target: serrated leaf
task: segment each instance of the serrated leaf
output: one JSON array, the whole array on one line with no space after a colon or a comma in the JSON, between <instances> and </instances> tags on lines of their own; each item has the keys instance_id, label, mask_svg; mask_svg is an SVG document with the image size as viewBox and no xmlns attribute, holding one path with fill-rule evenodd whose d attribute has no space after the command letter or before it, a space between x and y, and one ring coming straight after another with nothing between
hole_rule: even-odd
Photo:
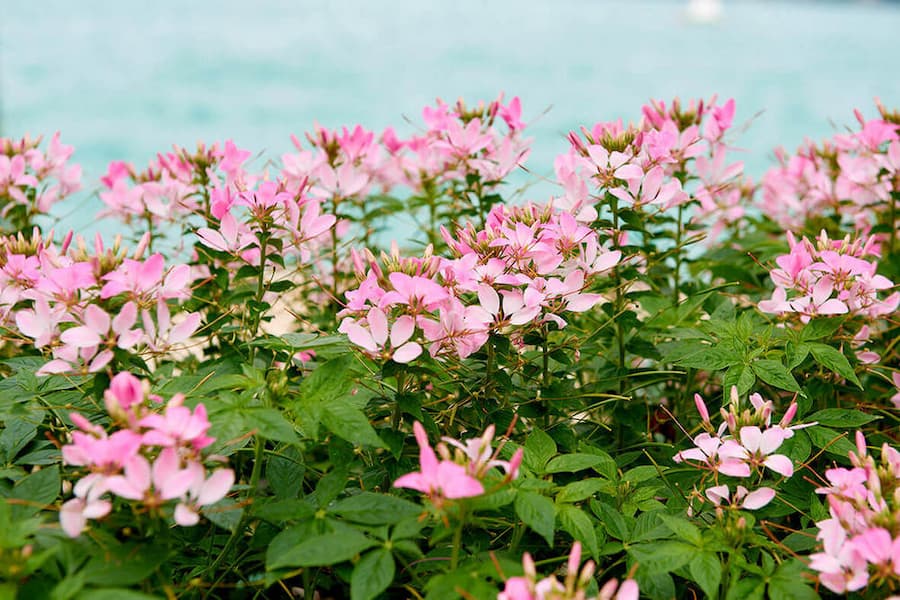
<instances>
[{"instance_id":1,"label":"serrated leaf","mask_svg":"<svg viewBox=\"0 0 900 600\"><path fill-rule=\"evenodd\" d=\"M387 447L377 434L363 411L346 403L336 403L324 408L322 412L322 423L331 431L343 439L354 444L382 448Z\"/></svg>"},{"instance_id":2,"label":"serrated leaf","mask_svg":"<svg viewBox=\"0 0 900 600\"><path fill-rule=\"evenodd\" d=\"M547 463L544 472L548 473L575 472L596 466L604 462L604 458L598 455L581 453L575 453L571 454L566 454L554 457Z\"/></svg>"},{"instance_id":3,"label":"serrated leaf","mask_svg":"<svg viewBox=\"0 0 900 600\"><path fill-rule=\"evenodd\" d=\"M556 498L558 502L578 502L586 499L605 489L615 485L605 479L594 478L584 480L572 482L563 487L558 493Z\"/></svg>"},{"instance_id":4,"label":"serrated leaf","mask_svg":"<svg viewBox=\"0 0 900 600\"><path fill-rule=\"evenodd\" d=\"M846 461L850 452L855 452L855 446L842 434L832 429L820 426L814 426L804 430L809 437L814 447L824 449L827 453L840 458Z\"/></svg>"},{"instance_id":5,"label":"serrated leaf","mask_svg":"<svg viewBox=\"0 0 900 600\"><path fill-rule=\"evenodd\" d=\"M293 425L275 408L244 408L240 410L240 414L244 421L245 425L248 429L255 430L264 438L279 442L294 443L298 441L297 435Z\"/></svg>"},{"instance_id":6,"label":"serrated leaf","mask_svg":"<svg viewBox=\"0 0 900 600\"><path fill-rule=\"evenodd\" d=\"M870 415L858 410L850 409L833 409L823 409L805 418L806 421L819 423L820 425L844 428L857 428L881 417Z\"/></svg>"},{"instance_id":7,"label":"serrated leaf","mask_svg":"<svg viewBox=\"0 0 900 600\"><path fill-rule=\"evenodd\" d=\"M394 524L409 518L415 517L423 512L423 508L419 505L401 498L394 496L369 492L362 493L340 500L329 507L329 511L351 521L371 525Z\"/></svg>"},{"instance_id":8,"label":"serrated leaf","mask_svg":"<svg viewBox=\"0 0 900 600\"><path fill-rule=\"evenodd\" d=\"M395 572L395 563L393 557L389 551L382 548L368 553L361 559L354 569L351 578L351 600L371 600L387 588L393 580Z\"/></svg>"},{"instance_id":9,"label":"serrated leaf","mask_svg":"<svg viewBox=\"0 0 900 600\"><path fill-rule=\"evenodd\" d=\"M718 558L715 554L705 552L694 555L689 564L689 572L692 578L701 588L708 598L717 598L722 572L722 566Z\"/></svg>"},{"instance_id":10,"label":"serrated leaf","mask_svg":"<svg viewBox=\"0 0 900 600\"><path fill-rule=\"evenodd\" d=\"M514 503L516 513L523 522L546 540L548 545L552 546L555 520L555 507L552 501L546 497L533 492L519 490Z\"/></svg>"},{"instance_id":11,"label":"serrated leaf","mask_svg":"<svg viewBox=\"0 0 900 600\"><path fill-rule=\"evenodd\" d=\"M356 531L348 528L338 534L334 533L314 536L303 539L298 539L296 544L291 547L281 549L276 553L268 552L266 562L267 571L285 567L300 567L327 566L343 562L352 558L363 551L376 545L375 541Z\"/></svg>"},{"instance_id":12,"label":"serrated leaf","mask_svg":"<svg viewBox=\"0 0 900 600\"><path fill-rule=\"evenodd\" d=\"M779 361L767 359L763 359L752 362L750 366L757 377L766 383L775 387L789 391L796 392L800 392L800 387L788 369Z\"/></svg>"},{"instance_id":13,"label":"serrated leaf","mask_svg":"<svg viewBox=\"0 0 900 600\"><path fill-rule=\"evenodd\" d=\"M636 544L629 547L627 551L631 556L645 568L655 571L671 572L688 563L697 554L696 547L681 541L667 540L665 541L658 541L646 544Z\"/></svg>"},{"instance_id":14,"label":"serrated leaf","mask_svg":"<svg viewBox=\"0 0 900 600\"><path fill-rule=\"evenodd\" d=\"M616 509L608 503L599 501L591 500L590 505L591 509L599 519L601 524L608 533L614 538L620 540L626 540L630 539L630 527L622 514Z\"/></svg>"},{"instance_id":15,"label":"serrated leaf","mask_svg":"<svg viewBox=\"0 0 900 600\"><path fill-rule=\"evenodd\" d=\"M556 444L552 438L540 429L536 429L527 437L524 447L523 463L526 467L535 472L542 473L545 466L548 462L557 452L557 448Z\"/></svg>"},{"instance_id":16,"label":"serrated leaf","mask_svg":"<svg viewBox=\"0 0 900 600\"><path fill-rule=\"evenodd\" d=\"M52 466L35 472L18 481L12 491L11 497L25 501L24 505L19 503L12 508L16 519L33 515L55 500L59 494L61 485L58 466Z\"/></svg>"},{"instance_id":17,"label":"serrated leaf","mask_svg":"<svg viewBox=\"0 0 900 600\"><path fill-rule=\"evenodd\" d=\"M819 343L812 343L808 345L816 362L853 383L862 390L862 385L846 357L841 352L834 348L825 344Z\"/></svg>"},{"instance_id":18,"label":"serrated leaf","mask_svg":"<svg viewBox=\"0 0 900 600\"><path fill-rule=\"evenodd\" d=\"M735 353L727 349L716 347L709 347L705 349L681 359L675 363L681 366L700 369L708 371L716 371L741 363L741 357Z\"/></svg>"},{"instance_id":19,"label":"serrated leaf","mask_svg":"<svg viewBox=\"0 0 900 600\"><path fill-rule=\"evenodd\" d=\"M667 514L659 514L658 517L680 540L688 542L699 547L702 543L702 536L700 530L694 525L685 519Z\"/></svg>"}]
</instances>

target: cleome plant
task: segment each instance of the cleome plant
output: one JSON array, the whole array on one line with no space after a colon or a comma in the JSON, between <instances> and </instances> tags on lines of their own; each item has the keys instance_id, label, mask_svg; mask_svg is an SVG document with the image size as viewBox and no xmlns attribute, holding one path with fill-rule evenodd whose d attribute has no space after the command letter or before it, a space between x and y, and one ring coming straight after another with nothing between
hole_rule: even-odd
<instances>
[{"instance_id":1,"label":"cleome plant","mask_svg":"<svg viewBox=\"0 0 900 600\"><path fill-rule=\"evenodd\" d=\"M900 290L900 206L900 115L883 107L824 142L776 152L777 164L756 182L734 157L736 108L734 100L652 101L631 122L601 122L569 133L553 165L553 196L532 199L509 182L529 157L528 122L518 98L491 101L427 106L412 134L318 127L292 139L295 151L264 159L227 142L161 152L143 168L115 160L98 184L101 215L124 233L111 240L42 228L52 204L77 201L82 173L59 136L0 142L0 599L107 600L265 598L376 598L546 600L885 598L900 595Z\"/></svg>"}]
</instances>

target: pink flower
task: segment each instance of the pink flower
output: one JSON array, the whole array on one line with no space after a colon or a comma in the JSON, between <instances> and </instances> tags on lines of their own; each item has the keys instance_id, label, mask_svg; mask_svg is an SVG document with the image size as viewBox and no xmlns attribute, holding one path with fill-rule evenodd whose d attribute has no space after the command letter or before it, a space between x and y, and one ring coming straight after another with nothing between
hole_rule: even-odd
<instances>
[{"instance_id":1,"label":"pink flower","mask_svg":"<svg viewBox=\"0 0 900 600\"><path fill-rule=\"evenodd\" d=\"M199 522L199 508L213 504L225 497L234 483L235 477L233 469L216 469L210 477L206 478L204 468L198 463L192 462L186 467L194 472L191 484L184 499L176 506L174 514L175 523L182 526L193 526Z\"/></svg>"},{"instance_id":2,"label":"pink flower","mask_svg":"<svg viewBox=\"0 0 900 600\"><path fill-rule=\"evenodd\" d=\"M201 402L192 410L182 405L184 398L181 394L177 394L168 402L164 414L154 413L146 416L139 421L139 425L148 429L143 435L143 444L167 447L180 446L192 446L195 450L199 450L211 444L215 438L208 437L206 433L210 426L205 407Z\"/></svg>"},{"instance_id":3,"label":"pink flower","mask_svg":"<svg viewBox=\"0 0 900 600\"><path fill-rule=\"evenodd\" d=\"M350 341L367 351L372 355L387 359L391 359L399 363L409 363L421 354L423 348L416 342L410 341L415 329L415 320L409 314L398 317L390 327L385 313L381 309L373 307L366 314L366 323L368 327L362 325L354 319L348 317L343 320L338 331L347 335ZM390 340L390 349L387 348Z\"/></svg>"},{"instance_id":4,"label":"pink flower","mask_svg":"<svg viewBox=\"0 0 900 600\"><path fill-rule=\"evenodd\" d=\"M749 460L755 464L760 464L786 477L793 476L793 464L787 456L772 453L779 448L788 435L785 430L776 427L761 431L759 427L753 426L745 426L740 429L740 442L749 454Z\"/></svg>"},{"instance_id":5,"label":"pink flower","mask_svg":"<svg viewBox=\"0 0 900 600\"><path fill-rule=\"evenodd\" d=\"M394 482L394 486L414 489L428 495L433 504L440 509L445 499L456 499L477 496L485 493L481 482L468 474L465 467L448 460L439 461L429 444L426 433L422 425L417 421L413 426L415 436L420 449L420 471L409 473L400 477Z\"/></svg>"}]
</instances>

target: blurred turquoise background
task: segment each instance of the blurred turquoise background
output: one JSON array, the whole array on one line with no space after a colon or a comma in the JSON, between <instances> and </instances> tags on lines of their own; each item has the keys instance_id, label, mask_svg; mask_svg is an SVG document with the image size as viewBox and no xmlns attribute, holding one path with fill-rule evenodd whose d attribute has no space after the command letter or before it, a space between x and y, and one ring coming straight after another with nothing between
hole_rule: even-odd
<instances>
[{"instance_id":1,"label":"blurred turquoise background","mask_svg":"<svg viewBox=\"0 0 900 600\"><path fill-rule=\"evenodd\" d=\"M493 99L500 90L521 97L536 145L528 166L537 174L552 175L552 157L566 148L565 133L579 125L618 118L638 120L640 107L648 98L736 97L739 123L759 114L737 145L747 149L748 171L758 175L772 162L771 149L780 143L792 149L807 135L819 139L852 122L854 106L874 116L873 96L900 106L900 8L897 4L725 1L721 22L703 26L685 19L685 1L508 0L279 2L274 0L197 2L5 1L0 15L0 126L5 137L61 131L63 142L77 146L74 159L85 167L85 192L58 207L63 227L94 231L99 199L91 197L109 160L121 158L142 167L159 149L232 138L241 146L274 158L291 148L289 134L306 132L316 120L328 128L359 123L378 130L389 124L409 133L423 106L437 98ZM553 193L549 183L531 188L529 198Z\"/></svg>"}]
</instances>

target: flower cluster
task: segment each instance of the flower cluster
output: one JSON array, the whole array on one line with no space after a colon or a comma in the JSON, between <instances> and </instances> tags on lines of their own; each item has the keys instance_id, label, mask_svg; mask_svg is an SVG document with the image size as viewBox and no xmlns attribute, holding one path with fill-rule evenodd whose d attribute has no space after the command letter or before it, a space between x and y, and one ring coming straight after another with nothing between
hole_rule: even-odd
<instances>
[{"instance_id":1,"label":"flower cluster","mask_svg":"<svg viewBox=\"0 0 900 600\"><path fill-rule=\"evenodd\" d=\"M643 107L643 121L637 126L624 127L621 121L604 123L570 134L570 151L556 158L555 173L565 193L555 201L558 205L577 214L580 220L591 221L599 216L595 202L604 200L606 192L614 197L620 205L635 209L651 207L661 210L683 205L693 198L700 201L694 219L714 221L710 235L714 239L726 224L739 220L744 214L741 202L752 188L740 178L744 168L741 162L728 163L724 135L731 128L736 105L732 99L719 107L714 97L709 102L693 101L684 107L677 99L669 105L656 101ZM684 186L691 181L691 196Z\"/></svg>"},{"instance_id":2,"label":"flower cluster","mask_svg":"<svg viewBox=\"0 0 900 600\"><path fill-rule=\"evenodd\" d=\"M111 433L74 412L69 416L79 429L72 433L72 442L62 447L63 464L84 468L89 473L76 482L73 488L75 497L64 503L60 510L60 523L68 536L77 537L85 528L88 520L102 518L111 512L112 506L107 494L138 503L153 514L159 514L175 500L174 519L179 526L193 526L199 521L199 510L224 498L234 482L234 471L219 467L208 474L201 451L215 440L205 434L210 426L204 406L200 403L192 410L183 405L184 397L180 394L172 397L161 411L157 406L163 399L147 394L146 383L125 372L115 375L104 395L105 405L116 429Z\"/></svg>"},{"instance_id":3,"label":"flower cluster","mask_svg":"<svg viewBox=\"0 0 900 600\"><path fill-rule=\"evenodd\" d=\"M713 427L707 407L701 396L696 393L694 399L705 431L693 439L695 447L678 453L672 458L676 462L690 461L694 466L709 471L717 485L705 489L705 497L716 506L725 504L754 511L765 506L775 497L775 490L764 485L750 492L744 485L738 485L732 498L728 484L718 484L718 476L722 475L744 479L753 477L752 481L761 482L767 470L787 478L794 474L794 466L790 458L776 452L785 440L793 436L793 430L810 425L788 426L799 408L792 402L779 424L772 426L773 402L764 400L758 393L750 394L749 401L753 409L743 407L736 387L732 387L728 411L724 406L720 410L723 420L718 429Z\"/></svg>"},{"instance_id":4,"label":"flower cluster","mask_svg":"<svg viewBox=\"0 0 900 600\"><path fill-rule=\"evenodd\" d=\"M885 297L881 294L894 287L894 283L877 272L877 262L867 257L879 255L879 244L874 236L852 238L848 235L841 240L831 240L823 230L815 243L804 237L799 242L788 231L789 253L776 258L777 267L769 273L776 287L771 299L759 302L759 309L764 312L798 318L803 324L817 316L845 315L858 318L861 323L858 329L853 332L856 345L863 345L870 337L870 324L895 311L900 303L900 292L895 292ZM871 353L860 353L860 359L866 362L877 362L878 356Z\"/></svg>"},{"instance_id":5,"label":"flower cluster","mask_svg":"<svg viewBox=\"0 0 900 600\"><path fill-rule=\"evenodd\" d=\"M98 235L92 253L79 237L73 245L71 233L58 247L35 232L30 238L22 235L0 239L0 325L8 327L14 323L21 335L31 339L35 347L51 354L53 358L39 370L38 374L73 372L98 372L111 362L117 349L137 353L159 354L188 339L199 327L200 315L196 313L183 314L173 321L168 301L187 299L190 295L191 267L181 264L167 268L161 253L143 259L147 237L139 244L132 257L128 258L118 239L112 248L106 248Z\"/></svg>"},{"instance_id":6,"label":"flower cluster","mask_svg":"<svg viewBox=\"0 0 900 600\"><path fill-rule=\"evenodd\" d=\"M539 580L534 561L528 552L523 555L524 577L512 577L506 580L504 589L498 596L498 600L637 600L640 592L637 582L633 579L626 579L620 583L614 579L607 581L600 589L598 595L587 597L587 588L592 583L596 565L591 559L579 570L581 558L581 542L574 542L569 556L564 581L560 582L554 574Z\"/></svg>"},{"instance_id":7,"label":"flower cluster","mask_svg":"<svg viewBox=\"0 0 900 600\"><path fill-rule=\"evenodd\" d=\"M818 493L826 495L831 518L815 523L819 529L817 537L823 544L823 550L810 556L810 568L818 572L821 583L833 592L844 593L868 587L895 590L900 582L900 452L886 443L882 446L880 463L868 453L864 436L859 430L856 434L856 452L849 455L854 468L833 468L825 471L828 486L817 489Z\"/></svg>"},{"instance_id":8,"label":"flower cluster","mask_svg":"<svg viewBox=\"0 0 900 600\"><path fill-rule=\"evenodd\" d=\"M622 253L603 248L595 231L579 223L571 213L531 204L520 207L498 205L489 212L484 229L470 223L452 236L445 228L442 232L454 258L435 257L429 252L419 260L385 256L388 272L370 259L367 271L360 260L360 285L346 294L348 301L339 330L372 356L406 363L421 355L423 342L429 345L430 356L451 355L466 358L485 344L491 331L521 333L550 322L561 328L565 326L564 312L584 312L604 300L600 294L587 292L597 277L607 272L619 262Z\"/></svg>"},{"instance_id":9,"label":"flower cluster","mask_svg":"<svg viewBox=\"0 0 900 600\"><path fill-rule=\"evenodd\" d=\"M504 483L516 479L523 455L523 450L519 448L508 462L497 458L502 444L495 450L491 449L495 430L493 425L489 426L481 437L462 442L451 438L443 438L444 443L438 444L437 449L441 457L440 461L430 445L424 427L417 421L413 426L415 437L420 449L420 471L409 473L400 477L394 482L394 486L418 490L427 495L434 506L440 509L447 500L478 496L485 493L484 483L489 471L497 466L505 472ZM455 448L452 452L446 444Z\"/></svg>"},{"instance_id":10,"label":"flower cluster","mask_svg":"<svg viewBox=\"0 0 900 600\"><path fill-rule=\"evenodd\" d=\"M844 224L854 227L858 232L867 232L877 221L879 216L888 212L892 192L900 191L900 124L879 105L882 118L867 121L860 112L855 112L861 128L857 131L837 135L820 146L808 141L791 157L781 148L776 153L780 164L766 173L762 181L763 192L758 206L764 214L785 229L799 230L821 218L835 216Z\"/></svg>"},{"instance_id":11,"label":"flower cluster","mask_svg":"<svg viewBox=\"0 0 900 600\"><path fill-rule=\"evenodd\" d=\"M18 207L23 208L26 216L47 213L52 205L80 189L81 169L79 165L67 164L73 152L73 147L60 143L60 134L56 133L51 139L46 152L40 150L41 136L33 140L28 137L18 140L0 137L0 216L6 217Z\"/></svg>"},{"instance_id":12,"label":"flower cluster","mask_svg":"<svg viewBox=\"0 0 900 600\"><path fill-rule=\"evenodd\" d=\"M231 184L245 177L242 165L251 154L238 148L229 139L222 148L217 144L208 147L200 143L194 153L174 145L172 152L158 154L145 170L139 172L131 165L118 160L110 163L107 174L101 178L105 190L99 194L106 207L100 216L113 216L127 223L138 222L146 224L150 227L167 224L180 224L189 216L198 212L209 214L209 198L204 197L204 190L214 185Z\"/></svg>"}]
</instances>

